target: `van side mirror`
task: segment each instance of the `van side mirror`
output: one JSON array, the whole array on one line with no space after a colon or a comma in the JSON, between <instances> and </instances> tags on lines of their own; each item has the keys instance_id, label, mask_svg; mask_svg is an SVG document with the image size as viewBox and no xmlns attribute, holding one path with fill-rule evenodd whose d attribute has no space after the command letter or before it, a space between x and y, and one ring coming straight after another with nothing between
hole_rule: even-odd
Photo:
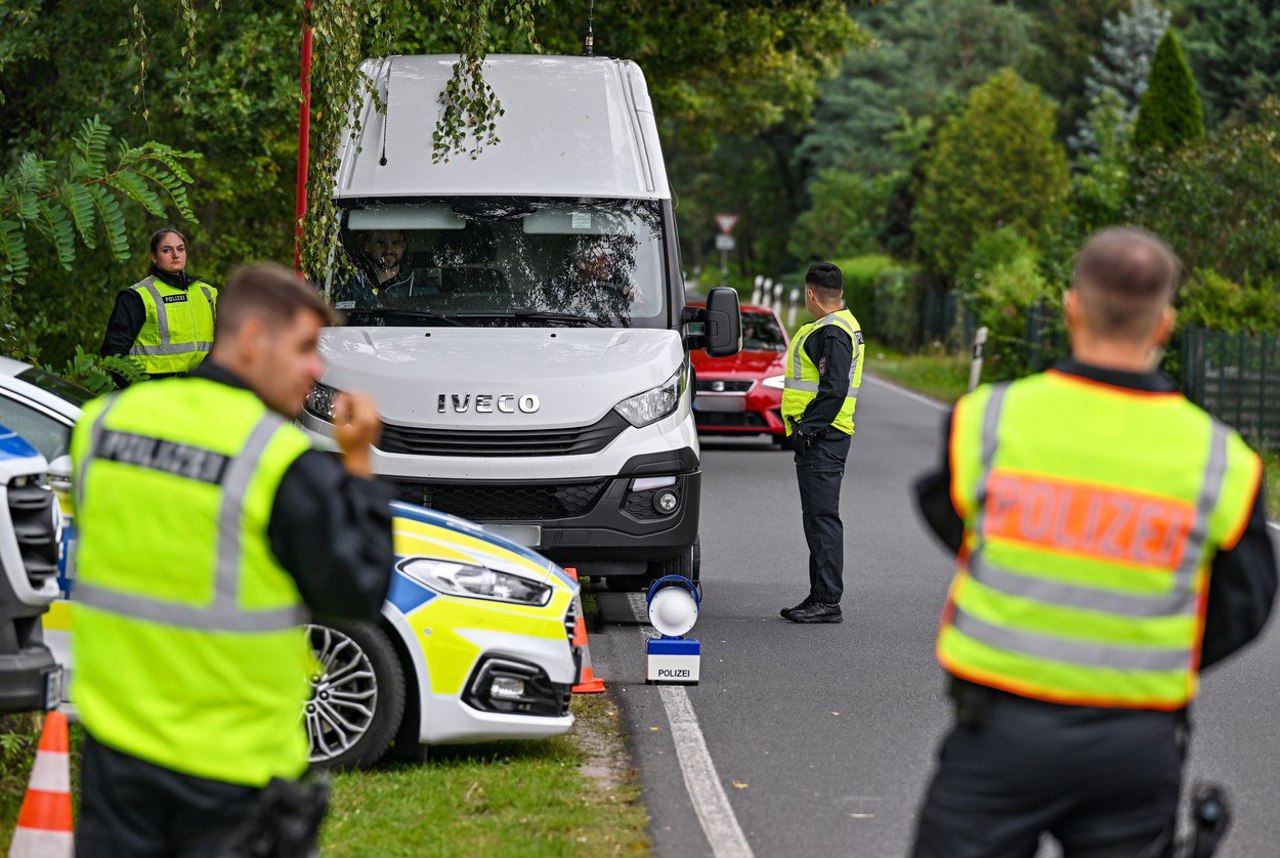
<instances>
[{"instance_id":1,"label":"van side mirror","mask_svg":"<svg viewBox=\"0 0 1280 858\"><path fill-rule=\"evenodd\" d=\"M710 290L705 308L685 308L685 321L702 323L703 333L691 337L691 347L704 349L710 357L729 357L741 351L742 333L738 294L734 289L727 287L717 287Z\"/></svg>"}]
</instances>

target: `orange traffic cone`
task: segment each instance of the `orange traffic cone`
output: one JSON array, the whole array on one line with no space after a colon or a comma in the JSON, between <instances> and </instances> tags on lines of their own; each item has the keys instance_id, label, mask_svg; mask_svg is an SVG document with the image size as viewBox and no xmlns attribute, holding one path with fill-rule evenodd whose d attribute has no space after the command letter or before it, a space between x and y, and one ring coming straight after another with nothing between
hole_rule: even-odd
<instances>
[{"instance_id":1,"label":"orange traffic cone","mask_svg":"<svg viewBox=\"0 0 1280 858\"><path fill-rule=\"evenodd\" d=\"M47 713L27 791L20 809L8 856L12 858L70 858L73 854L73 829L68 748L68 725L65 713L52 711Z\"/></svg>"},{"instance_id":2,"label":"orange traffic cone","mask_svg":"<svg viewBox=\"0 0 1280 858\"><path fill-rule=\"evenodd\" d=\"M606 690L603 679L596 677L593 670L583 609L579 591L574 598L575 624L572 644L582 648L582 669L579 683L572 688L572 693L600 693ZM572 567L564 569L574 580L578 580L577 569Z\"/></svg>"}]
</instances>

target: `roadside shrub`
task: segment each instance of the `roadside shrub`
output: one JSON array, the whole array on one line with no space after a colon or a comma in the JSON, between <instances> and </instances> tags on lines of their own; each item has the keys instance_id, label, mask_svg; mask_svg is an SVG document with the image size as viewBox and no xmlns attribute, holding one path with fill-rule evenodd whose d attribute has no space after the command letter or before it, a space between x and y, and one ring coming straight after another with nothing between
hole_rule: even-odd
<instances>
[{"instance_id":1,"label":"roadside shrub","mask_svg":"<svg viewBox=\"0 0 1280 858\"><path fill-rule=\"evenodd\" d=\"M1236 282L1280 282L1280 101L1270 97L1259 110L1259 121L1231 127L1207 140L1198 141L1164 157L1145 158L1141 170L1131 175L1130 221L1158 233L1177 251L1189 268L1211 269Z\"/></svg>"},{"instance_id":2,"label":"roadside shrub","mask_svg":"<svg viewBox=\"0 0 1280 858\"><path fill-rule=\"evenodd\" d=\"M1267 281L1260 284L1237 283L1212 270L1196 269L1187 279L1177 297L1179 328L1195 327L1235 333L1280 335L1280 292L1274 283Z\"/></svg>"},{"instance_id":3,"label":"roadside shrub","mask_svg":"<svg viewBox=\"0 0 1280 858\"><path fill-rule=\"evenodd\" d=\"M921 288L919 272L914 269L894 266L884 269L878 276L875 283L874 317L876 326L868 331L868 335L897 350L911 350L919 345Z\"/></svg>"},{"instance_id":4,"label":"roadside shrub","mask_svg":"<svg viewBox=\"0 0 1280 858\"><path fill-rule=\"evenodd\" d=\"M1050 310L1058 290L1052 288L1041 273L1037 254L1027 241L1014 230L1006 227L985 236L977 242L962 268L958 283L964 301L977 318L978 324L989 328L984 376L990 379L1015 378L1042 367L1050 358L1040 354L1056 351L1057 335L1054 329L1057 315Z\"/></svg>"},{"instance_id":5,"label":"roadside shrub","mask_svg":"<svg viewBox=\"0 0 1280 858\"><path fill-rule=\"evenodd\" d=\"M885 217L885 211L897 179L896 175L869 178L857 173L828 168L819 173L810 187L811 207L796 218L788 244L789 252L802 259L817 259L871 253L877 249L877 236Z\"/></svg>"},{"instance_id":6,"label":"roadside shrub","mask_svg":"<svg viewBox=\"0 0 1280 858\"><path fill-rule=\"evenodd\" d=\"M844 277L846 302L861 324L867 327L874 327L876 323L876 309L875 290L877 281L881 273L894 264L890 257L877 254L871 254L845 259L832 260L841 270Z\"/></svg>"}]
</instances>

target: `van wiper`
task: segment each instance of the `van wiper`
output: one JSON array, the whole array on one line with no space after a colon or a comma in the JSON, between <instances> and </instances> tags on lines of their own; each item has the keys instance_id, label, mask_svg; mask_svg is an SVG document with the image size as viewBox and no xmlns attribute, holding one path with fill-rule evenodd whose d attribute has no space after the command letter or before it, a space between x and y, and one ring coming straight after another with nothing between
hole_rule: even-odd
<instances>
[{"instance_id":1,"label":"van wiper","mask_svg":"<svg viewBox=\"0 0 1280 858\"><path fill-rule=\"evenodd\" d=\"M387 307L362 307L345 311L348 317L366 315L377 317L398 316L414 319L418 319L438 321L454 326L466 326L455 317L428 310L413 308Z\"/></svg>"},{"instance_id":2,"label":"van wiper","mask_svg":"<svg viewBox=\"0 0 1280 858\"><path fill-rule=\"evenodd\" d=\"M609 326L598 320L586 316L569 313L520 310L485 313L462 313L456 314L455 319L497 319L510 318L534 321L543 321L574 322L592 326L604 328Z\"/></svg>"}]
</instances>

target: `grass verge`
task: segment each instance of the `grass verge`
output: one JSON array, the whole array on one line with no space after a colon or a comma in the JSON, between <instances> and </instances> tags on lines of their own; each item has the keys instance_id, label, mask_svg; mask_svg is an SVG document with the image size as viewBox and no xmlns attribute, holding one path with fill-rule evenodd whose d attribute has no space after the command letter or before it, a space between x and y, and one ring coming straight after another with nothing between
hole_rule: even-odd
<instances>
[{"instance_id":1,"label":"grass verge","mask_svg":"<svg viewBox=\"0 0 1280 858\"><path fill-rule=\"evenodd\" d=\"M876 375L924 395L949 403L955 402L967 389L970 361L968 355L952 355L940 349L929 349L918 354L908 355L883 346L870 340L866 346L866 369Z\"/></svg>"},{"instance_id":2,"label":"grass verge","mask_svg":"<svg viewBox=\"0 0 1280 858\"><path fill-rule=\"evenodd\" d=\"M569 735L542 741L433 749L426 763L385 765L371 771L344 773L334 777L331 804L323 833L323 853L338 858L349 856L514 856L582 858L648 855L647 814L640 802L640 789L626 754L617 709L607 695L579 695L572 701L577 723ZM6 855L34 756L40 718L25 715L0 718L0 853ZM75 773L81 730L72 727L73 798L77 798Z\"/></svg>"}]
</instances>

